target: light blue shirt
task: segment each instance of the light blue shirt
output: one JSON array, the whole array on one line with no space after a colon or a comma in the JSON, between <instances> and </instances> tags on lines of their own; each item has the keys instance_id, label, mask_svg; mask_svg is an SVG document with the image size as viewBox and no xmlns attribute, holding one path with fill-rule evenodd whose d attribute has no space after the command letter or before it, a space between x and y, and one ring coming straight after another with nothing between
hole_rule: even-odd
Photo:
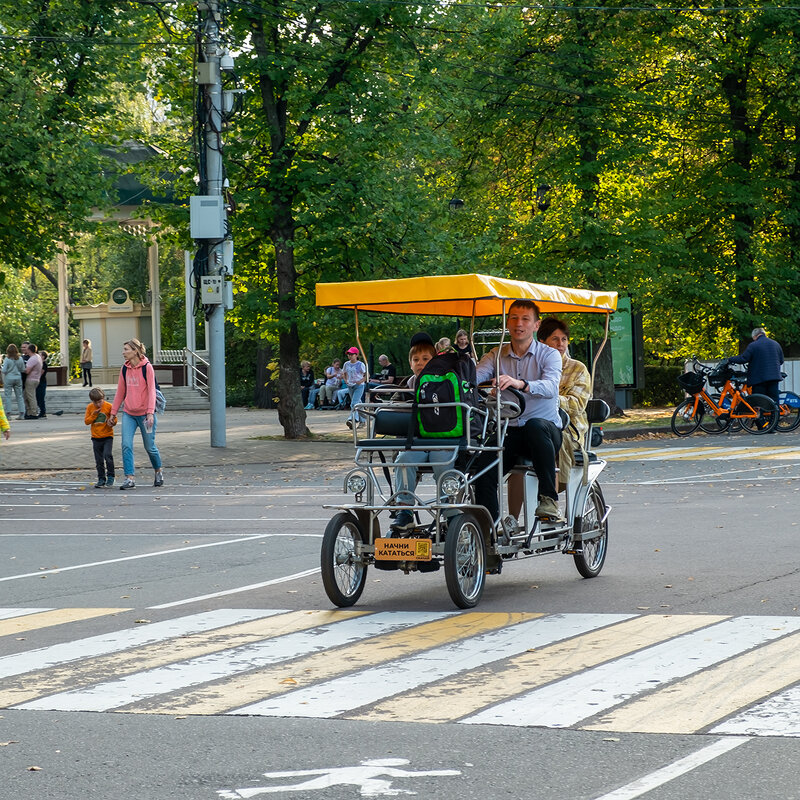
<instances>
[{"instance_id":1,"label":"light blue shirt","mask_svg":"<svg viewBox=\"0 0 800 800\"><path fill-rule=\"evenodd\" d=\"M534 339L528 349L521 357L515 354L510 343L503 345L500 355L500 373L528 382L528 392L525 392L526 403L524 411L517 419L508 421L510 426L521 426L534 417L552 421L559 429L562 427L559 412L559 387L562 371L562 355L555 349ZM495 378L495 359L498 348L494 348L478 362L476 370L479 383Z\"/></svg>"}]
</instances>

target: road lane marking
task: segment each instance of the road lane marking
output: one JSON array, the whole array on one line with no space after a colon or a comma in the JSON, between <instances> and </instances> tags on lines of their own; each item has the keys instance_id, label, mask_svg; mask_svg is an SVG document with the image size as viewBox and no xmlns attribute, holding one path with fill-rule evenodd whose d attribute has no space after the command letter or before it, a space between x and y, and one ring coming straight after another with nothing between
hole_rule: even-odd
<instances>
[{"instance_id":1,"label":"road lane marking","mask_svg":"<svg viewBox=\"0 0 800 800\"><path fill-rule=\"evenodd\" d=\"M129 608L65 608L18 616L10 619L0 620L0 637L27 632L61 624L91 619L102 616L120 613L130 610Z\"/></svg>"},{"instance_id":2,"label":"road lane marking","mask_svg":"<svg viewBox=\"0 0 800 800\"><path fill-rule=\"evenodd\" d=\"M538 647L575 636L600 627L631 618L628 614L558 614L517 624L512 627L478 635L465 642L458 642L423 653L291 692L278 698L264 700L230 712L234 714L273 716L329 718L343 714L410 689L516 655L532 647Z\"/></svg>"},{"instance_id":3,"label":"road lane marking","mask_svg":"<svg viewBox=\"0 0 800 800\"><path fill-rule=\"evenodd\" d=\"M269 586L291 581L317 574L320 572L320 568L313 568L304 571L258 583L207 594L156 605L149 607L152 609L165 609L229 595L262 588Z\"/></svg>"},{"instance_id":4,"label":"road lane marking","mask_svg":"<svg viewBox=\"0 0 800 800\"><path fill-rule=\"evenodd\" d=\"M33 577L40 577L44 575L51 575L76 570L89 568L116 563L163 556L178 553L183 553L194 550L240 543L264 538L264 534L250 536L217 542L188 546L184 548L176 548L148 553L69 566L48 568L33 572L3 577L0 578L0 582L4 582Z\"/></svg>"},{"instance_id":5,"label":"road lane marking","mask_svg":"<svg viewBox=\"0 0 800 800\"><path fill-rule=\"evenodd\" d=\"M753 735L800 737L800 687L793 687L735 716L712 729L710 733L735 734L749 733Z\"/></svg>"},{"instance_id":6,"label":"road lane marking","mask_svg":"<svg viewBox=\"0 0 800 800\"><path fill-rule=\"evenodd\" d=\"M43 612L52 611L52 608L0 608L0 620L14 617L18 617L31 614L35 614Z\"/></svg>"},{"instance_id":7,"label":"road lane marking","mask_svg":"<svg viewBox=\"0 0 800 800\"><path fill-rule=\"evenodd\" d=\"M594 800L633 800L649 792L746 743L750 738L728 738L720 739L712 744L685 757L661 769L640 778L614 791L603 795Z\"/></svg>"},{"instance_id":8,"label":"road lane marking","mask_svg":"<svg viewBox=\"0 0 800 800\"><path fill-rule=\"evenodd\" d=\"M148 517L138 518L107 516L103 517L83 517L73 518L55 517L51 519L47 519L40 517L33 518L7 517L0 518L0 525L4 522L35 522L40 524L50 522L60 525L64 523L88 523L92 522L101 523L170 523L174 524L185 523L247 522L259 523L270 522L310 522L327 523L330 517L288 517L280 518L258 517L238 517L234 518L211 516L200 518L164 517Z\"/></svg>"},{"instance_id":9,"label":"road lane marking","mask_svg":"<svg viewBox=\"0 0 800 800\"><path fill-rule=\"evenodd\" d=\"M382 612L372 615L342 620L317 628L310 632L305 631L196 658L180 663L144 671L116 680L100 683L82 690L70 690L14 707L23 709L105 711L131 704L152 696L188 688L199 684L317 652L321 652L391 632L398 629L417 625L427 620L451 616L454 612L429 613L425 612Z\"/></svg>"},{"instance_id":10,"label":"road lane marking","mask_svg":"<svg viewBox=\"0 0 800 800\"><path fill-rule=\"evenodd\" d=\"M664 616L651 615L632 619L555 644L536 649L511 658L501 666L491 665L389 699L352 718L373 721L451 722L475 713L488 706L520 693L676 636L711 624L725 618L686 615Z\"/></svg>"},{"instance_id":11,"label":"road lane marking","mask_svg":"<svg viewBox=\"0 0 800 800\"><path fill-rule=\"evenodd\" d=\"M395 660L422 650L429 650L454 641L463 640L493 630L544 616L536 613L479 613L460 614L440 620L426 622L412 629L397 631L381 637L379 641L368 641L349 646L341 659L328 650L291 663L261 669L172 698L160 698L131 707L127 707L125 711L143 711L162 714L217 714L255 702L267 696L273 696L360 669Z\"/></svg>"},{"instance_id":12,"label":"road lane marking","mask_svg":"<svg viewBox=\"0 0 800 800\"><path fill-rule=\"evenodd\" d=\"M710 668L641 699L634 701L588 725L583 729L652 733L678 733L688 730L702 730L744 707L753 703L800 680L800 634L794 634Z\"/></svg>"},{"instance_id":13,"label":"road lane marking","mask_svg":"<svg viewBox=\"0 0 800 800\"><path fill-rule=\"evenodd\" d=\"M800 629L800 617L764 617L740 616L680 637L562 680L487 709L462 721L468 724L493 724L519 726L570 727L622 703L636 695L677 679L685 677L762 644Z\"/></svg>"},{"instance_id":14,"label":"road lane marking","mask_svg":"<svg viewBox=\"0 0 800 800\"><path fill-rule=\"evenodd\" d=\"M236 647L285 635L345 619L366 615L366 611L316 611L274 612L263 614L256 619L222 627L182 634L152 643L86 659L77 664L66 664L33 674L29 673L13 681L8 681L0 690L0 704L4 706L17 705L40 697L70 690L77 686L86 687L97 682L100 676L119 677L213 653L230 650Z\"/></svg>"},{"instance_id":15,"label":"road lane marking","mask_svg":"<svg viewBox=\"0 0 800 800\"><path fill-rule=\"evenodd\" d=\"M52 645L20 653L0 657L0 678L6 678L75 661L161 641L169 638L197 633L244 621L288 612L284 610L254 610L220 609L126 629L119 631Z\"/></svg>"}]
</instances>

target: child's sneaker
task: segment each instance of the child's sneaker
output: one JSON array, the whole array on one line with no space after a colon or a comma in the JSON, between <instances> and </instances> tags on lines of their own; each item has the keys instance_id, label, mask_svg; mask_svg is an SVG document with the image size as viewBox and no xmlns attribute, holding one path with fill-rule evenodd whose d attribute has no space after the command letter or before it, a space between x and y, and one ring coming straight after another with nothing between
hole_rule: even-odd
<instances>
[{"instance_id":1,"label":"child's sneaker","mask_svg":"<svg viewBox=\"0 0 800 800\"><path fill-rule=\"evenodd\" d=\"M113 486L115 480L114 476L111 476L106 479L105 485L109 487Z\"/></svg>"},{"instance_id":2,"label":"child's sneaker","mask_svg":"<svg viewBox=\"0 0 800 800\"><path fill-rule=\"evenodd\" d=\"M106 485L106 480L104 479L100 479L95 483L94 488L104 488Z\"/></svg>"}]
</instances>

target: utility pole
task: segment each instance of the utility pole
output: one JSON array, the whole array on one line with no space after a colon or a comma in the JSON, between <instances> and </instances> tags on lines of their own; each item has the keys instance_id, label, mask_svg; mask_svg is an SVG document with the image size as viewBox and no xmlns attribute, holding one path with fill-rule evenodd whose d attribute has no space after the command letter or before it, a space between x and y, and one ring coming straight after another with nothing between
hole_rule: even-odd
<instances>
[{"instance_id":1,"label":"utility pole","mask_svg":"<svg viewBox=\"0 0 800 800\"><path fill-rule=\"evenodd\" d=\"M202 0L197 5L200 16L197 60L198 108L196 124L199 176L198 195L191 198L191 234L198 244L193 270L194 285L206 317L209 357L210 443L212 447L226 447L226 389L225 366L225 307L232 307L232 287L228 279L232 273L232 241L228 224L225 191L227 185L223 160L223 102L222 69L232 69L233 63L222 43L221 32L222 17L218 0Z\"/></svg>"}]
</instances>

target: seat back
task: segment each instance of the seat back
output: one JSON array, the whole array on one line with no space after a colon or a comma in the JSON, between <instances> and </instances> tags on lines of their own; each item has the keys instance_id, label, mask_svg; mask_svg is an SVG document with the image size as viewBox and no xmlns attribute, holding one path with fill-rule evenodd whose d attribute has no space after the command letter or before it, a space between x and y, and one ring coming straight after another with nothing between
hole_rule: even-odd
<instances>
[{"instance_id":1,"label":"seat back","mask_svg":"<svg viewBox=\"0 0 800 800\"><path fill-rule=\"evenodd\" d=\"M374 415L373 432L374 435L385 435L397 437L407 436L409 431L409 427L411 420L411 411L396 410L390 409L378 409Z\"/></svg>"},{"instance_id":2,"label":"seat back","mask_svg":"<svg viewBox=\"0 0 800 800\"><path fill-rule=\"evenodd\" d=\"M605 421L610 416L610 409L608 405L604 400L597 398L593 398L588 401L586 408L586 414L589 425L599 424Z\"/></svg>"}]
</instances>

